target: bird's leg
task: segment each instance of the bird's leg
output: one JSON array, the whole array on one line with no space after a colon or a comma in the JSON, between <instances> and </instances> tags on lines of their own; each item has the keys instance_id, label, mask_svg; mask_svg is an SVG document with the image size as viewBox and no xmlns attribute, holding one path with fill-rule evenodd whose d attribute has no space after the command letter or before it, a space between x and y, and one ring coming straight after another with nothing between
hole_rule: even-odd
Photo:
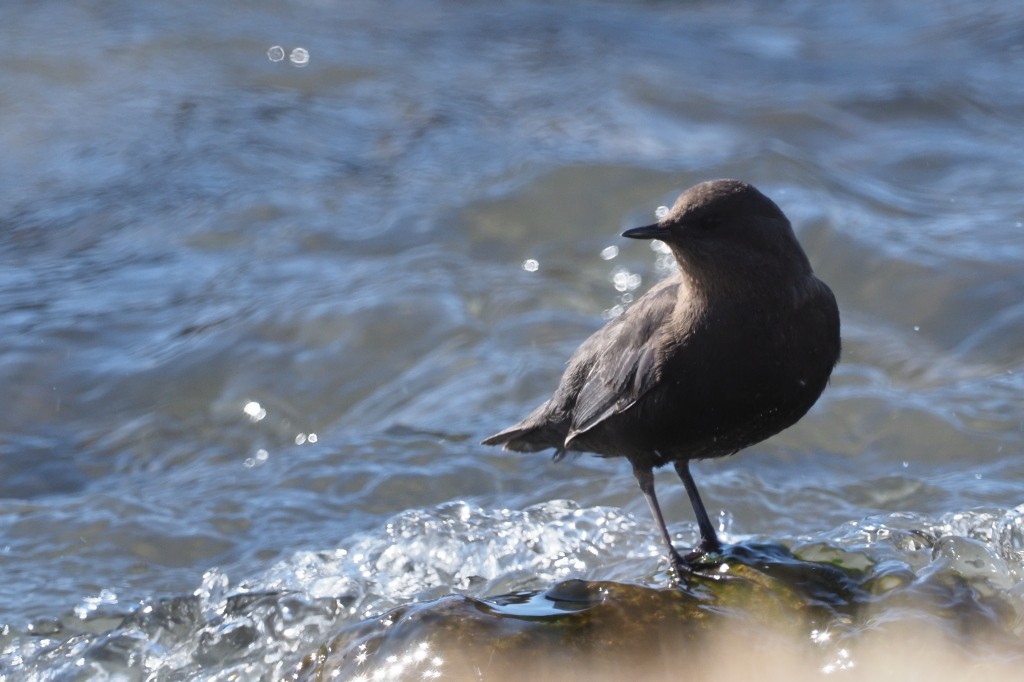
<instances>
[{"instance_id":1,"label":"bird's leg","mask_svg":"<svg viewBox=\"0 0 1024 682\"><path fill-rule=\"evenodd\" d=\"M691 560L711 552L720 550L722 546L717 536L715 529L710 520L689 470L689 460L682 459L676 461L674 466L685 487L695 514L700 533L700 542L685 559Z\"/></svg>"},{"instance_id":2,"label":"bird's leg","mask_svg":"<svg viewBox=\"0 0 1024 682\"><path fill-rule=\"evenodd\" d=\"M682 575L684 571L688 572L685 566L685 562L673 545L671 538L666 525L655 493L653 475L651 467L645 467L634 463L633 468L634 475L655 519L657 527L668 550L671 563L678 576Z\"/></svg>"}]
</instances>

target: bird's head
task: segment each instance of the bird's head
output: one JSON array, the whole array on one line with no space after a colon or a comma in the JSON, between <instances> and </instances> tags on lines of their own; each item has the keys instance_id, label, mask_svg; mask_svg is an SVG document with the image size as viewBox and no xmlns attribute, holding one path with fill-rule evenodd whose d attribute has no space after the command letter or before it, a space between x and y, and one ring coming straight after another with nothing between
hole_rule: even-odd
<instances>
[{"instance_id":1,"label":"bird's head","mask_svg":"<svg viewBox=\"0 0 1024 682\"><path fill-rule=\"evenodd\" d=\"M810 264L795 236L788 220L776 204L750 184L735 180L712 180L694 186L682 193L669 211L659 222L625 231L621 236L638 239L659 239L669 246L683 270L699 279L729 277L744 277L748 279L775 278L784 275L803 277L811 273Z\"/></svg>"}]
</instances>

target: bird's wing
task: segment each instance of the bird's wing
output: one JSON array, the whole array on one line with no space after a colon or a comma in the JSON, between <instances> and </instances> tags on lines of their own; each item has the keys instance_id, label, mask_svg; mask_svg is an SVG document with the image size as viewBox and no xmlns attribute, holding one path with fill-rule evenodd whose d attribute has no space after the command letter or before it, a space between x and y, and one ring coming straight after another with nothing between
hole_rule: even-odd
<instances>
[{"instance_id":1,"label":"bird's wing","mask_svg":"<svg viewBox=\"0 0 1024 682\"><path fill-rule=\"evenodd\" d=\"M597 332L579 351L588 353L589 371L577 396L573 410L572 424L566 439L567 444L576 436L592 428L612 415L625 411L656 384L660 375L662 357L652 340L656 339L669 320L676 305L681 284L677 278L671 278L654 287L614 322Z\"/></svg>"}]
</instances>

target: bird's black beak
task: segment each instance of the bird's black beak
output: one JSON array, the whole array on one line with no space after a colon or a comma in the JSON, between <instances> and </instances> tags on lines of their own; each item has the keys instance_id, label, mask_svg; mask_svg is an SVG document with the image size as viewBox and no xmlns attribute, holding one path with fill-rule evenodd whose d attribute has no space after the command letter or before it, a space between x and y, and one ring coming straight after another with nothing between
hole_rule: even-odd
<instances>
[{"instance_id":1,"label":"bird's black beak","mask_svg":"<svg viewBox=\"0 0 1024 682\"><path fill-rule=\"evenodd\" d=\"M662 227L660 223L656 223L650 225L628 229L621 234L622 237L637 239L663 239L667 232L666 228Z\"/></svg>"}]
</instances>

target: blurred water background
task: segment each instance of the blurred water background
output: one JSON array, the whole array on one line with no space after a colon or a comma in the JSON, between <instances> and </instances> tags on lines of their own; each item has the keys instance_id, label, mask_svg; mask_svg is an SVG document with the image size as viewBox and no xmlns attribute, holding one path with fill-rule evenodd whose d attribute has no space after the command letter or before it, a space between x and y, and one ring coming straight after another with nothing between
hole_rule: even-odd
<instances>
[{"instance_id":1,"label":"blurred water background","mask_svg":"<svg viewBox=\"0 0 1024 682\"><path fill-rule=\"evenodd\" d=\"M345 628L392 622L388 613L456 593L502 618L530 612L530 597L575 579L673 590L653 525L625 462L583 457L554 465L545 455L518 456L477 445L480 438L514 421L547 396L578 343L667 272L663 254L617 237L698 180L734 176L754 183L788 213L817 271L837 294L843 317L844 357L821 401L800 424L738 456L693 467L706 502L730 543L771 542L912 590L864 618L843 616L798 633L822 653L791 663L812 672L852 668L857 638L915 607L916 619L977 650L977 628L955 620L971 604L992 617L994 657L1016 656L1024 630L1024 15L1018 2L607 2L285 1L138 3L9 0L0 11L0 387L0 679L279 679ZM443 640L415 642L408 631L389 659L387 632L334 647L349 652L327 667L343 679L457 678ZM694 541L695 527L683 489L668 471L658 488L680 545ZM847 644L827 648L838 627Z\"/></svg>"}]
</instances>

